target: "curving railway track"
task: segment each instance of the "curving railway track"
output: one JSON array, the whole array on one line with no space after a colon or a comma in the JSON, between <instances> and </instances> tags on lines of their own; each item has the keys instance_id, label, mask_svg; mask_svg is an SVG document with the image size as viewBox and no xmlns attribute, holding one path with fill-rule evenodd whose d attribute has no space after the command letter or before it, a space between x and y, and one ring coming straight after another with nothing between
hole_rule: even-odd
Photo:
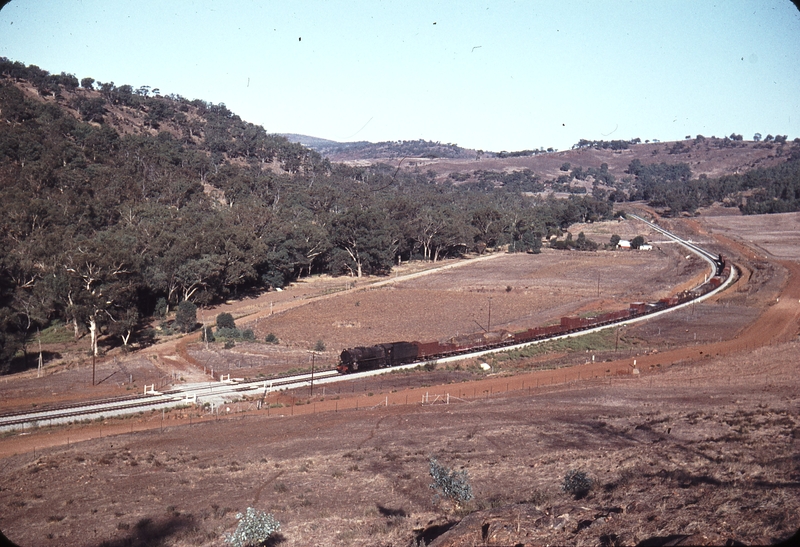
<instances>
[{"instance_id":1,"label":"curving railway track","mask_svg":"<svg viewBox=\"0 0 800 547\"><path fill-rule=\"evenodd\" d=\"M433 361L443 363L477 357L487 354L518 349L528 346L554 340L585 335L605 329L647 320L657 316L672 312L706 299L727 288L736 278L736 269L731 267L730 274L718 287L684 303L635 317L572 330L567 333L521 343L510 343L417 362L384 369L372 370L341 375L334 369L257 381L232 380L187 384L165 392L145 391L144 395L132 395L86 402L50 406L32 411L22 411L0 414L0 431L34 428L43 425L52 425L74 423L192 404L208 405L212 409L234 398L267 394L273 391L299 388L314 383L322 384L352 380L385 373L392 370L414 368ZM710 264L711 270L706 282L712 277L721 274L719 256L658 226L636 215L629 215L678 243Z\"/></svg>"},{"instance_id":2,"label":"curving railway track","mask_svg":"<svg viewBox=\"0 0 800 547\"><path fill-rule=\"evenodd\" d=\"M719 255L716 255L708 251L689 241L680 238L656 224L649 221L635 214L628 213L628 216L644 223L650 227L650 228L675 241L690 251L696 254L711 264L712 267L716 269L719 264L718 261Z\"/></svg>"}]
</instances>

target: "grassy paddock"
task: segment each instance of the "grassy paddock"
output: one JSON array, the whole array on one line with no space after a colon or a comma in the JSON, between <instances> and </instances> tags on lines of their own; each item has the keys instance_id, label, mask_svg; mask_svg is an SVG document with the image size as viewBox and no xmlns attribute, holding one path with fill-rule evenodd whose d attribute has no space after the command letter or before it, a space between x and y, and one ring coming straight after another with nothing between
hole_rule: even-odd
<instances>
[{"instance_id":1,"label":"grassy paddock","mask_svg":"<svg viewBox=\"0 0 800 547\"><path fill-rule=\"evenodd\" d=\"M562 339L533 345L520 349L497 353L493 360L499 363L516 361L544 355L550 353L569 353L591 351L614 351L616 343L616 333L613 328L581 336ZM627 348L629 344L620 337L618 349Z\"/></svg>"}]
</instances>

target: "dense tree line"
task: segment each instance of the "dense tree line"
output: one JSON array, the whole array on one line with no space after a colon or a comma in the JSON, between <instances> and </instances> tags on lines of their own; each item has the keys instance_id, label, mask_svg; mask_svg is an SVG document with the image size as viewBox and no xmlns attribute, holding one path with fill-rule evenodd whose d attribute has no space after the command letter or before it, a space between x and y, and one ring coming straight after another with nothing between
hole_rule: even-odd
<instances>
[{"instance_id":1,"label":"dense tree line","mask_svg":"<svg viewBox=\"0 0 800 547\"><path fill-rule=\"evenodd\" d=\"M600 149L623 150L627 149L632 145L639 144L641 141L638 137L629 141L623 140L613 140L609 141L580 139L579 142L572 146L572 149L582 149L591 148Z\"/></svg>"},{"instance_id":2,"label":"dense tree line","mask_svg":"<svg viewBox=\"0 0 800 547\"><path fill-rule=\"evenodd\" d=\"M498 158L528 157L533 156L540 154L551 153L556 151L553 147L548 147L547 149L541 148L538 149L515 151L510 152L506 151L497 152L494 156Z\"/></svg>"},{"instance_id":3,"label":"dense tree line","mask_svg":"<svg viewBox=\"0 0 800 547\"><path fill-rule=\"evenodd\" d=\"M788 212L800 210L800 143L795 143L789 151L788 161L771 167L753 169L744 173L712 178L703 175L693 179L690 167L686 163L671 164L663 163L646 165L634 159L627 170L634 178L629 189L628 200L646 200L651 205L662 208L673 214L684 212L694 213L698 208L718 202L737 207L745 214Z\"/></svg>"},{"instance_id":4,"label":"dense tree line","mask_svg":"<svg viewBox=\"0 0 800 547\"><path fill-rule=\"evenodd\" d=\"M470 159L475 157L476 151L464 149L455 144L427 141L422 139L411 141L387 141L375 143L364 141L342 143L298 136L294 136L305 140L308 146L323 155L336 158L359 159L365 158L369 159L380 158L392 159L413 158L437 158Z\"/></svg>"},{"instance_id":5,"label":"dense tree line","mask_svg":"<svg viewBox=\"0 0 800 547\"><path fill-rule=\"evenodd\" d=\"M386 274L399 260L434 260L501 247L520 252L539 252L543 235L577 222L607 218L611 213L610 203L588 197L559 200L530 197L524 192L539 182L531 172L502 175L500 179L467 184L436 183L431 172L398 170L386 164L362 169L328 162L314 152L239 119L224 106L159 95L153 89L100 83L67 75L52 77L41 69L0 61L0 276L0 371L8 371L14 355L26 349L36 331L58 320L72 327L76 337L89 335L93 352L98 352L98 338L125 346L143 338L142 330L148 319L187 302L200 307L246 291L278 288L302 276L320 273L353 275ZM27 95L20 83L32 84L39 97ZM140 124L135 131L117 129L125 122Z\"/></svg>"},{"instance_id":6,"label":"dense tree line","mask_svg":"<svg viewBox=\"0 0 800 547\"><path fill-rule=\"evenodd\" d=\"M636 183L633 190L629 196L631 200L646 200L652 205L658 207L672 207L679 211L687 209L687 191L689 187L685 184L691 179L692 173L688 164L684 163L670 164L666 163L650 164L646 165L636 158L629 165L627 172L635 177Z\"/></svg>"}]
</instances>

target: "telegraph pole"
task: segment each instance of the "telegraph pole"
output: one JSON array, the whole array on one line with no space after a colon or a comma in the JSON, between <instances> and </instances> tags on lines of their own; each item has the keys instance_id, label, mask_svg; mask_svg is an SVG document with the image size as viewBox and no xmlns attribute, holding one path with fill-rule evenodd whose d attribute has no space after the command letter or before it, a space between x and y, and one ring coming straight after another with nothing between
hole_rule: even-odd
<instances>
[{"instance_id":1,"label":"telegraph pole","mask_svg":"<svg viewBox=\"0 0 800 547\"><path fill-rule=\"evenodd\" d=\"M37 332L39 349L38 365L37 372L37 378L42 376L43 369L43 359L42 352L41 337L40 330L41 329L37 328Z\"/></svg>"},{"instance_id":2,"label":"telegraph pole","mask_svg":"<svg viewBox=\"0 0 800 547\"><path fill-rule=\"evenodd\" d=\"M208 351L209 346L208 333L208 329L205 318L205 310L203 306L202 316L203 322L203 337L205 340L206 351Z\"/></svg>"},{"instance_id":3,"label":"telegraph pole","mask_svg":"<svg viewBox=\"0 0 800 547\"><path fill-rule=\"evenodd\" d=\"M314 378L315 358L316 352L312 352L312 368L311 372L310 391L310 396L313 397L313 386Z\"/></svg>"}]
</instances>

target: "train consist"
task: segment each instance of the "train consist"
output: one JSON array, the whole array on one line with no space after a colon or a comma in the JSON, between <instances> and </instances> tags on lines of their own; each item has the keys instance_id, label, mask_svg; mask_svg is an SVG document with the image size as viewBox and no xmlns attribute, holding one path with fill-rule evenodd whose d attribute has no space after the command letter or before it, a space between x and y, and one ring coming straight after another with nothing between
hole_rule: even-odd
<instances>
[{"instance_id":1,"label":"train consist","mask_svg":"<svg viewBox=\"0 0 800 547\"><path fill-rule=\"evenodd\" d=\"M681 292L671 297L661 299L655 302L634 302L626 309L600 314L590 317L562 317L560 323L550 326L537 327L518 332L498 331L479 333L458 337L445 341L419 342L420 341L387 343L366 347L357 347L343 350L337 368L341 374L401 365L421 361L428 361L451 356L521 344L554 337L612 324L653 313L697 299L719 287L730 275L731 267L723 255L714 258L715 268L715 275L693 290Z\"/></svg>"}]
</instances>

